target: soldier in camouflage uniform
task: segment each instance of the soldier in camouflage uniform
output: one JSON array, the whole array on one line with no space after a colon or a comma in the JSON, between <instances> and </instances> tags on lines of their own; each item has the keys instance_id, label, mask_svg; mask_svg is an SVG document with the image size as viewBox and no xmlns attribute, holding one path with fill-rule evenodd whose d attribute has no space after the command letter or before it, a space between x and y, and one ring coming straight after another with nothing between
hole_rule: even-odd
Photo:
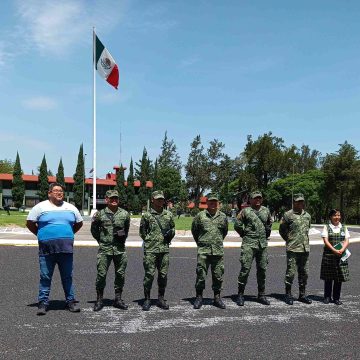
<instances>
[{"instance_id":1,"label":"soldier in camouflage uniform","mask_svg":"<svg viewBox=\"0 0 360 360\"><path fill-rule=\"evenodd\" d=\"M197 267L196 271L197 275L195 287L196 291L196 298L194 304L194 309L201 308L203 300L202 296L205 285L205 280L209 266L211 266L212 278L212 288L214 292L214 305L225 310L225 305L222 300L220 294L222 287L224 268L224 252L223 241L227 234L228 230L228 223L226 215L222 212L218 210L219 205L217 195L211 193L207 199L207 209L196 215L192 223L191 232L198 247L197 262Z\"/></svg>"},{"instance_id":2,"label":"soldier in camouflage uniform","mask_svg":"<svg viewBox=\"0 0 360 360\"><path fill-rule=\"evenodd\" d=\"M126 265L127 267L127 256L125 248L125 242L128 235L130 224L130 217L128 212L119 207L119 198L117 190L107 190L105 199L107 207L97 212L92 219L91 230L92 236L97 240L99 247L97 258L97 275L96 282L97 300L94 306L94 311L100 311L103 307L103 295L106 282L106 276L112 260L114 262L115 274L115 280L114 284L115 290L115 294L114 307L126 310L128 307L121 298L124 284Z\"/></svg>"},{"instance_id":3,"label":"soldier in camouflage uniform","mask_svg":"<svg viewBox=\"0 0 360 360\"><path fill-rule=\"evenodd\" d=\"M256 258L258 291L258 301L265 305L270 305L270 301L265 296L265 285L268 260L267 248L268 244L268 237L270 236L272 223L270 213L268 209L262 205L263 198L261 192L255 191L250 194L250 207L242 209L235 222L234 228L242 238L241 254L240 258L241 268L238 279L238 296L236 301L238 306L244 306L244 293L251 267L253 259Z\"/></svg>"},{"instance_id":4,"label":"soldier in camouflage uniform","mask_svg":"<svg viewBox=\"0 0 360 360\"><path fill-rule=\"evenodd\" d=\"M306 289L309 267L309 253L310 249L309 242L309 235L308 235L311 224L311 217L309 213L304 210L305 204L305 200L303 194L299 193L294 195L293 200L293 209L286 212L283 216L280 222L279 233L286 243L287 265L285 280L285 293L286 291L285 302L289 305L293 305L293 298L291 292L292 284L295 276L296 268L298 273L299 293L299 301L310 305L312 302L306 295Z\"/></svg>"},{"instance_id":5,"label":"soldier in camouflage uniform","mask_svg":"<svg viewBox=\"0 0 360 360\"><path fill-rule=\"evenodd\" d=\"M175 225L172 213L164 208L165 199L162 191L154 191L152 195L150 211L144 213L141 219L139 233L144 242L144 253L143 264L145 273L144 278L144 290L145 300L142 307L144 311L148 311L151 305L150 294L156 268L158 272L158 298L157 307L168 311L169 307L164 298L165 290L167 283L167 277L169 265L169 246L171 241L175 235Z\"/></svg>"}]
</instances>

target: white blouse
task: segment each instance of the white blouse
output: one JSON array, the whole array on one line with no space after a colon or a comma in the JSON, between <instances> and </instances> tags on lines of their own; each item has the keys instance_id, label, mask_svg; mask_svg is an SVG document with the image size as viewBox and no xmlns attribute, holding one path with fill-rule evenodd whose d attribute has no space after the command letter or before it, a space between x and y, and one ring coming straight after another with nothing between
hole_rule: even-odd
<instances>
[{"instance_id":1,"label":"white blouse","mask_svg":"<svg viewBox=\"0 0 360 360\"><path fill-rule=\"evenodd\" d=\"M329 225L333 232L336 234L340 233L341 223L338 223L340 224L336 226L331 223L329 223ZM328 238L328 236L327 225L325 225L321 234L322 237L324 238ZM345 234L345 238L348 239L350 238L350 235L347 228L346 227Z\"/></svg>"}]
</instances>

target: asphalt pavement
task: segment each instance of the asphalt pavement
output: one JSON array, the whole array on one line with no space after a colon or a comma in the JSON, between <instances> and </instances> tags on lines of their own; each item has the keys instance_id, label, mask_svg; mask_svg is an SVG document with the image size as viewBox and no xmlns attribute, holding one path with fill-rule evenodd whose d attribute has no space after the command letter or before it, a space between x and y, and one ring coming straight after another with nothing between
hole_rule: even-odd
<instances>
[{"instance_id":1,"label":"asphalt pavement","mask_svg":"<svg viewBox=\"0 0 360 360\"><path fill-rule=\"evenodd\" d=\"M166 296L171 310L163 311L154 306L158 288L155 283L152 295L154 304L148 313L141 310L143 269L141 248L128 248L129 259L123 298L129 305L129 310L124 311L112 308L114 269L110 268L105 296L107 306L101 311L96 313L91 310L95 301L96 247L79 247L75 249L74 283L81 311L75 315L65 310L59 274L55 271L49 311L45 316L37 317L38 260L36 247L0 246L1 279L0 314L0 359L120 359L278 359L301 358L332 359L355 359L359 357L360 284L359 280L360 264L357 259L360 254L360 244L350 244L352 255L349 260L351 276L351 281L343 285L342 299L345 303L341 306L322 304L323 284L319 277L322 246L313 245L311 249L308 291L314 302L309 306L296 301L292 307L283 302L283 281L286 264L285 250L282 246L269 248L269 265L267 275L267 293L271 302L270 307L256 303L256 270L252 269L246 291L245 306L240 308L234 301L236 293L239 268L239 248L225 249L225 270L223 294L227 307L224 311L212 306L211 275L209 274L205 294L205 305L199 310L193 309L196 256L196 248L172 248L170 254L170 269ZM297 296L297 285L293 291Z\"/></svg>"}]
</instances>

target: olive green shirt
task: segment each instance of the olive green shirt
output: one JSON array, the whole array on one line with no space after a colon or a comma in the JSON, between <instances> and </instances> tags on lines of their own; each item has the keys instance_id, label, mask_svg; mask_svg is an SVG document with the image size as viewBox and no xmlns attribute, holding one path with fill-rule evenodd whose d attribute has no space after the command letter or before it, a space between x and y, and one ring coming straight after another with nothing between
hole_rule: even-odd
<instances>
[{"instance_id":1,"label":"olive green shirt","mask_svg":"<svg viewBox=\"0 0 360 360\"><path fill-rule=\"evenodd\" d=\"M95 213L92 220L91 227L91 232L92 236L96 239L99 245L99 253L110 255L117 255L121 254L125 252L125 240L128 235L130 224L130 217L128 212L122 208L118 208L116 212L114 213L107 207ZM114 236L114 229L123 229L125 232L124 240L122 242Z\"/></svg>"},{"instance_id":2,"label":"olive green shirt","mask_svg":"<svg viewBox=\"0 0 360 360\"><path fill-rule=\"evenodd\" d=\"M296 213L292 210L288 210L283 216L280 222L279 230L280 236L284 239L286 243L286 247L287 251L298 252L310 252L309 237L309 230L311 226L311 217L309 213L303 210L301 213Z\"/></svg>"},{"instance_id":3,"label":"olive green shirt","mask_svg":"<svg viewBox=\"0 0 360 360\"><path fill-rule=\"evenodd\" d=\"M242 246L246 245L255 248L263 248L267 247L268 243L267 238L270 236L272 223L270 212L266 207L262 206L257 210L253 209L252 207L248 207L241 210L236 219L234 226L235 231L237 231L242 238Z\"/></svg>"},{"instance_id":4,"label":"olive green shirt","mask_svg":"<svg viewBox=\"0 0 360 360\"><path fill-rule=\"evenodd\" d=\"M164 237L156 218L160 221L161 226L164 231L170 230L172 239L175 235L175 225L172 213L168 210L164 210L160 213L156 212L152 207L150 211L143 213L140 223L139 235L140 235L144 242L144 253L169 253L169 244L164 239Z\"/></svg>"},{"instance_id":5,"label":"olive green shirt","mask_svg":"<svg viewBox=\"0 0 360 360\"><path fill-rule=\"evenodd\" d=\"M226 215L222 212L218 211L212 216L207 210L203 210L194 217L192 224L191 232L198 247L198 254L223 256L224 252L223 241L226 236L228 232L228 223Z\"/></svg>"}]
</instances>

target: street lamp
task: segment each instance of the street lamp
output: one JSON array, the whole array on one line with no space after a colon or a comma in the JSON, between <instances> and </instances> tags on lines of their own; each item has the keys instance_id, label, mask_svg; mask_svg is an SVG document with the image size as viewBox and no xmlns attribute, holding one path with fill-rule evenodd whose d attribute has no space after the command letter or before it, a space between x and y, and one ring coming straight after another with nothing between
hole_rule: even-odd
<instances>
[{"instance_id":1,"label":"street lamp","mask_svg":"<svg viewBox=\"0 0 360 360\"><path fill-rule=\"evenodd\" d=\"M85 187L86 173L85 162L85 158L87 154L85 153L83 157L84 171L83 185L82 200L82 212L84 216L85 199Z\"/></svg>"}]
</instances>

